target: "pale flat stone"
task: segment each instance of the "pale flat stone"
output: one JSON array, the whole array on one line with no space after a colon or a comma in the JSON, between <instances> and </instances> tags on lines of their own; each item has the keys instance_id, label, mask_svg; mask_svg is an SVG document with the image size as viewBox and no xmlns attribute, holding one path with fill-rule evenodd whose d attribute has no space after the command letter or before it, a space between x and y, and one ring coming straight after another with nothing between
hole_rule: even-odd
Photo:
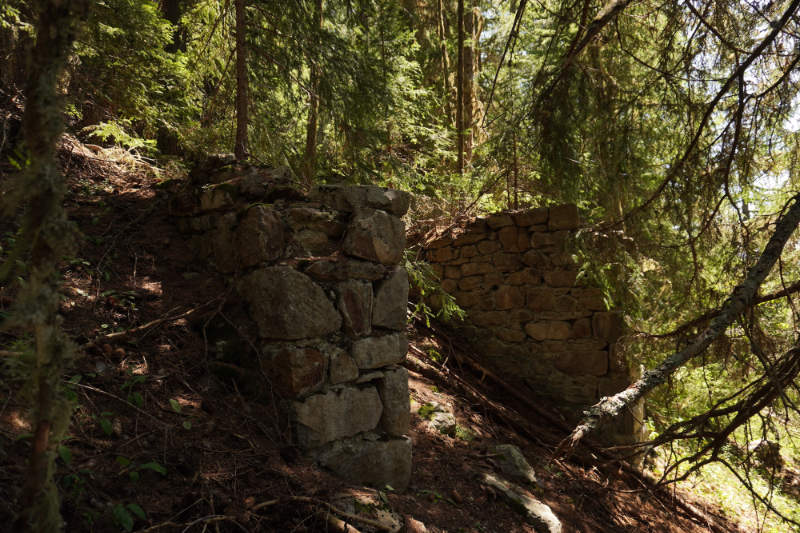
<instances>
[{"instance_id":1,"label":"pale flat stone","mask_svg":"<svg viewBox=\"0 0 800 533\"><path fill-rule=\"evenodd\" d=\"M332 391L322 394L315 394L302 401L292 402L298 445L305 447L314 447L376 428L382 415L382 405L376 387L367 386L363 388L347 387L338 391Z\"/></svg>"},{"instance_id":2,"label":"pale flat stone","mask_svg":"<svg viewBox=\"0 0 800 533\"><path fill-rule=\"evenodd\" d=\"M408 348L408 342L404 333L395 333L378 337L369 337L355 341L352 346L352 355L357 365L361 369L372 369L394 364L399 363L405 358Z\"/></svg>"}]
</instances>

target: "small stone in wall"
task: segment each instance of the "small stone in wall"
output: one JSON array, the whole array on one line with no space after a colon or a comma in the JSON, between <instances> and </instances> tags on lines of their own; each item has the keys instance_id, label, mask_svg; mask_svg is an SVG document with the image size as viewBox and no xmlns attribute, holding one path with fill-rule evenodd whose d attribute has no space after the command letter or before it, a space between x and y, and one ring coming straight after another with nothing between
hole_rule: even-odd
<instances>
[{"instance_id":1,"label":"small stone in wall","mask_svg":"<svg viewBox=\"0 0 800 533\"><path fill-rule=\"evenodd\" d=\"M575 338L588 337L592 337L592 331L591 320L587 318L583 318L575 321L573 325L572 332L572 336Z\"/></svg>"},{"instance_id":2,"label":"small stone in wall","mask_svg":"<svg viewBox=\"0 0 800 533\"><path fill-rule=\"evenodd\" d=\"M515 213L511 215L517 226L526 227L537 225L546 224L548 217L548 208L536 208L531 210Z\"/></svg>"},{"instance_id":3,"label":"small stone in wall","mask_svg":"<svg viewBox=\"0 0 800 533\"><path fill-rule=\"evenodd\" d=\"M458 283L458 288L463 291L468 291L472 290L477 289L482 286L483 282L483 276L479 275L475 275L461 279Z\"/></svg>"},{"instance_id":4,"label":"small stone in wall","mask_svg":"<svg viewBox=\"0 0 800 533\"><path fill-rule=\"evenodd\" d=\"M549 271L544 273L544 283L554 287L570 287L574 286L577 276L577 270L557 270L555 271Z\"/></svg>"},{"instance_id":5,"label":"small stone in wall","mask_svg":"<svg viewBox=\"0 0 800 533\"><path fill-rule=\"evenodd\" d=\"M358 367L352 357L343 350L337 348L331 352L329 367L329 380L332 385L348 382L357 379L359 375Z\"/></svg>"},{"instance_id":6,"label":"small stone in wall","mask_svg":"<svg viewBox=\"0 0 800 533\"><path fill-rule=\"evenodd\" d=\"M477 249L480 254L485 255L491 254L499 250L501 246L498 241L483 241L477 244Z\"/></svg>"},{"instance_id":7,"label":"small stone in wall","mask_svg":"<svg viewBox=\"0 0 800 533\"><path fill-rule=\"evenodd\" d=\"M451 260L457 258L458 255L456 250L451 247L443 247L441 248L433 249L428 251L427 257L430 262L446 262Z\"/></svg>"},{"instance_id":8,"label":"small stone in wall","mask_svg":"<svg viewBox=\"0 0 800 533\"><path fill-rule=\"evenodd\" d=\"M522 307L525 303L525 295L518 287L508 286L501 286L494 294L494 302L496 310L505 310Z\"/></svg>"},{"instance_id":9,"label":"small stone in wall","mask_svg":"<svg viewBox=\"0 0 800 533\"><path fill-rule=\"evenodd\" d=\"M488 237L488 233L484 230L478 227L473 226L466 232L457 237L453 242L453 246L458 247L476 243L482 241Z\"/></svg>"},{"instance_id":10,"label":"small stone in wall","mask_svg":"<svg viewBox=\"0 0 800 533\"><path fill-rule=\"evenodd\" d=\"M494 330L494 332L500 340L507 342L511 342L515 343L524 341L527 337L525 332L520 328L516 329L510 328L498 328Z\"/></svg>"},{"instance_id":11,"label":"small stone in wall","mask_svg":"<svg viewBox=\"0 0 800 533\"><path fill-rule=\"evenodd\" d=\"M525 332L535 340L544 340L548 339L557 340L561 340L570 338L571 332L571 328L569 323L564 321L536 321L525 324Z\"/></svg>"},{"instance_id":12,"label":"small stone in wall","mask_svg":"<svg viewBox=\"0 0 800 533\"><path fill-rule=\"evenodd\" d=\"M460 274L466 277L481 274L486 274L493 271L492 265L485 263L467 263L462 265Z\"/></svg>"},{"instance_id":13,"label":"small stone in wall","mask_svg":"<svg viewBox=\"0 0 800 533\"><path fill-rule=\"evenodd\" d=\"M372 320L374 326L397 330L404 330L406 326L409 288L408 275L404 267L397 267L386 280L379 282L376 286Z\"/></svg>"},{"instance_id":14,"label":"small stone in wall","mask_svg":"<svg viewBox=\"0 0 800 533\"><path fill-rule=\"evenodd\" d=\"M532 267L537 267L539 268L546 267L548 264L547 258L543 252L538 250L530 250L522 256L522 260L525 265Z\"/></svg>"},{"instance_id":15,"label":"small stone in wall","mask_svg":"<svg viewBox=\"0 0 800 533\"><path fill-rule=\"evenodd\" d=\"M295 257L309 257L329 255L335 251L337 244L329 238L324 232L308 229L301 229L292 234L291 254Z\"/></svg>"},{"instance_id":16,"label":"small stone in wall","mask_svg":"<svg viewBox=\"0 0 800 533\"><path fill-rule=\"evenodd\" d=\"M377 337L369 337L352 342L352 354L357 366L361 369L372 369L393 364L400 363L405 357L408 350L408 342L404 333L396 333Z\"/></svg>"},{"instance_id":17,"label":"small stone in wall","mask_svg":"<svg viewBox=\"0 0 800 533\"><path fill-rule=\"evenodd\" d=\"M340 329L342 322L342 318L321 288L307 276L289 267L264 267L241 278L237 287L240 294L249 304L251 316L258 325L259 333L263 338L291 340L324 336Z\"/></svg>"},{"instance_id":18,"label":"small stone in wall","mask_svg":"<svg viewBox=\"0 0 800 533\"><path fill-rule=\"evenodd\" d=\"M343 281L351 279L362 279L371 281L380 279L385 275L386 267L372 262L346 258L341 258L337 260L324 260L314 261L304 272L310 276L321 281Z\"/></svg>"},{"instance_id":19,"label":"small stone in wall","mask_svg":"<svg viewBox=\"0 0 800 533\"><path fill-rule=\"evenodd\" d=\"M510 285L517 286L521 285L528 286L540 285L542 281L542 277L538 270L531 268L525 268L525 269L510 273L505 281ZM517 288L518 291L523 289Z\"/></svg>"},{"instance_id":20,"label":"small stone in wall","mask_svg":"<svg viewBox=\"0 0 800 533\"><path fill-rule=\"evenodd\" d=\"M578 211L577 206L570 204L571 205L566 205L551 207L549 211L549 215L548 226L550 230L570 230L578 228L580 224L579 212Z\"/></svg>"},{"instance_id":21,"label":"small stone in wall","mask_svg":"<svg viewBox=\"0 0 800 533\"><path fill-rule=\"evenodd\" d=\"M403 366L385 370L383 378L377 381L377 389L382 401L383 411L380 426L388 435L399 436L408 433L410 422L410 402L408 384L408 372Z\"/></svg>"},{"instance_id":22,"label":"small stone in wall","mask_svg":"<svg viewBox=\"0 0 800 533\"><path fill-rule=\"evenodd\" d=\"M519 252L518 239L518 229L512 225L511 226L503 227L498 233L498 238L504 250L508 252Z\"/></svg>"},{"instance_id":23,"label":"small stone in wall","mask_svg":"<svg viewBox=\"0 0 800 533\"><path fill-rule=\"evenodd\" d=\"M494 230L509 226L513 226L514 222L511 216L507 214L499 213L501 214L494 214L489 216L486 220L487 225Z\"/></svg>"},{"instance_id":24,"label":"small stone in wall","mask_svg":"<svg viewBox=\"0 0 800 533\"><path fill-rule=\"evenodd\" d=\"M519 254L511 253L497 253L492 256L492 262L496 270L502 272L509 272L517 270L522 266L522 262L520 259Z\"/></svg>"},{"instance_id":25,"label":"small stone in wall","mask_svg":"<svg viewBox=\"0 0 800 533\"><path fill-rule=\"evenodd\" d=\"M261 360L261 368L270 379L277 390L283 397L299 397L318 390L324 384L328 363L327 358L320 349L309 346L283 345L274 345L265 347Z\"/></svg>"},{"instance_id":26,"label":"small stone in wall","mask_svg":"<svg viewBox=\"0 0 800 533\"><path fill-rule=\"evenodd\" d=\"M310 230L322 233L327 236L333 238L339 238L344 232L346 226L337 219L335 213L307 207L294 207L287 210L287 221L292 230L296 232L302 230Z\"/></svg>"},{"instance_id":27,"label":"small stone in wall","mask_svg":"<svg viewBox=\"0 0 800 533\"><path fill-rule=\"evenodd\" d=\"M367 282L352 280L339 283L336 287L338 309L342 316L344 329L349 335L356 336L368 335L371 330L371 317L373 309L373 300L372 285Z\"/></svg>"},{"instance_id":28,"label":"small stone in wall","mask_svg":"<svg viewBox=\"0 0 800 533\"><path fill-rule=\"evenodd\" d=\"M478 326L487 327L500 326L506 323L508 318L506 312L502 311L488 311L482 312L472 313L471 321Z\"/></svg>"},{"instance_id":29,"label":"small stone in wall","mask_svg":"<svg viewBox=\"0 0 800 533\"><path fill-rule=\"evenodd\" d=\"M223 187L211 187L203 190L200 196L200 209L203 211L207 211L220 209L232 206L234 202L232 194Z\"/></svg>"},{"instance_id":30,"label":"small stone in wall","mask_svg":"<svg viewBox=\"0 0 800 533\"><path fill-rule=\"evenodd\" d=\"M313 188L310 194L310 198L326 207L341 211L350 212L366 206L366 187L335 185L320 185Z\"/></svg>"},{"instance_id":31,"label":"small stone in wall","mask_svg":"<svg viewBox=\"0 0 800 533\"><path fill-rule=\"evenodd\" d=\"M373 208L382 209L398 217L403 216L407 211L410 205L411 195L403 191L374 186L369 186L364 188L366 189L366 202L368 206Z\"/></svg>"},{"instance_id":32,"label":"small stone in wall","mask_svg":"<svg viewBox=\"0 0 800 533\"><path fill-rule=\"evenodd\" d=\"M405 232L403 222L399 219L379 210L365 209L356 214L347 231L343 245L343 250L349 255L389 265L396 264L401 260L405 242Z\"/></svg>"},{"instance_id":33,"label":"small stone in wall","mask_svg":"<svg viewBox=\"0 0 800 533\"><path fill-rule=\"evenodd\" d=\"M553 311L555 304L555 293L553 289L542 287L533 287L526 290L526 305L530 310L537 311Z\"/></svg>"}]
</instances>

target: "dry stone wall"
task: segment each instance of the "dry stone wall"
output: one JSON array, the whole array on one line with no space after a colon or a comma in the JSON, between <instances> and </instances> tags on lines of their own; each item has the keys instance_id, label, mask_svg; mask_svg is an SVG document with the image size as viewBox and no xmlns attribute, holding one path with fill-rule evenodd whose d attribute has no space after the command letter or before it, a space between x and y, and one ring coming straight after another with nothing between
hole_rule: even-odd
<instances>
[{"instance_id":1,"label":"dry stone wall","mask_svg":"<svg viewBox=\"0 0 800 533\"><path fill-rule=\"evenodd\" d=\"M290 418L293 443L311 453L318 462L350 481L405 488L409 482L411 467L411 442L408 437L409 419L408 372L400 365L408 351L405 331L408 294L408 274L399 265L405 244L405 229L401 218L410 204L407 193L376 187L322 186L305 198L283 182L280 175L261 169L249 168L216 173L197 195L194 215L181 221L184 230L190 234L199 256L230 277L258 332L258 365L280 396Z\"/></svg>"},{"instance_id":2,"label":"dry stone wall","mask_svg":"<svg viewBox=\"0 0 800 533\"><path fill-rule=\"evenodd\" d=\"M507 377L524 381L540 395L551 398L573 421L586 406L593 404L601 397L623 390L632 382L636 370L620 356L614 345L623 332L623 320L620 312L607 310L600 290L576 281L578 271L569 250L580 223L578 208L572 204L554 207L496 214L474 220L466 226L439 238L428 245L424 254L442 281L442 286L468 313L466 324L460 330L470 340L485 363ZM608 429L605 438L617 443L638 441L642 431L643 407L639 405Z\"/></svg>"}]
</instances>

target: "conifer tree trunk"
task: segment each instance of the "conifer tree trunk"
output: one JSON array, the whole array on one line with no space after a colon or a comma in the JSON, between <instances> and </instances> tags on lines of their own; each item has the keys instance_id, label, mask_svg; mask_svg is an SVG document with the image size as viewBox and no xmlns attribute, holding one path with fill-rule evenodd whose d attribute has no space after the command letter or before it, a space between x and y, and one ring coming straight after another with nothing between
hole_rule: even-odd
<instances>
[{"instance_id":1,"label":"conifer tree trunk","mask_svg":"<svg viewBox=\"0 0 800 533\"><path fill-rule=\"evenodd\" d=\"M446 114L448 128L452 123L453 117L451 99L450 70L450 61L446 44L447 34L444 9L443 0L437 0L437 30L440 43L441 63L443 84L444 96L444 110Z\"/></svg>"},{"instance_id":2,"label":"conifer tree trunk","mask_svg":"<svg viewBox=\"0 0 800 533\"><path fill-rule=\"evenodd\" d=\"M303 176L307 189L313 185L316 170L317 136L318 131L319 99L320 70L316 58L309 56L310 82L310 87L311 93L306 132L306 143L303 164ZM317 30L321 30L322 25L323 9L322 0L316 0L315 5L315 25Z\"/></svg>"},{"instance_id":3,"label":"conifer tree trunk","mask_svg":"<svg viewBox=\"0 0 800 533\"><path fill-rule=\"evenodd\" d=\"M249 121L248 115L249 101L249 83L247 69L246 19L245 14L245 0L235 0L236 38L236 79L237 83L236 102L236 135L234 153L237 161L245 161L248 156L248 134L247 130Z\"/></svg>"},{"instance_id":4,"label":"conifer tree trunk","mask_svg":"<svg viewBox=\"0 0 800 533\"><path fill-rule=\"evenodd\" d=\"M71 346L60 329L59 306L59 261L69 250L73 232L62 206L65 186L55 155L56 145L63 131L62 104L57 88L75 39L79 20L85 16L89 4L88 0L39 0L30 4L35 20L35 44L29 53L23 132L30 163L13 188L15 193L4 199L4 209L9 210L20 205L26 205L22 226L24 242L30 249L30 275L18 297L17 308L12 320L19 326L32 331L35 344L35 362L31 370L31 382L34 393L34 434L26 479L19 498L19 514L12 530L33 532L58 531L62 528L58 492L53 478L56 447L68 428L71 405L60 393L62 374L71 357Z\"/></svg>"},{"instance_id":5,"label":"conifer tree trunk","mask_svg":"<svg viewBox=\"0 0 800 533\"><path fill-rule=\"evenodd\" d=\"M474 94L475 48L476 38L475 31L477 26L475 10L470 6L464 19L464 34L467 40L464 47L463 54L463 119L464 139L463 143L464 147L464 164L468 165L472 159L474 108L473 110Z\"/></svg>"},{"instance_id":6,"label":"conifer tree trunk","mask_svg":"<svg viewBox=\"0 0 800 533\"><path fill-rule=\"evenodd\" d=\"M458 51L457 72L456 122L457 138L457 172L462 176L464 169L464 0L458 0L457 15L457 47Z\"/></svg>"}]
</instances>

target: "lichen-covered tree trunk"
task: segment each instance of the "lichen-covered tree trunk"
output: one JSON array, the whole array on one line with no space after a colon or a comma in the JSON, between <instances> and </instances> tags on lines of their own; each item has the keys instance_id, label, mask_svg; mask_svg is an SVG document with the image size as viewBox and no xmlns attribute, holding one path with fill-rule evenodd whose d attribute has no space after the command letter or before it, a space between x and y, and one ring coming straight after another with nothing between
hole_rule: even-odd
<instances>
[{"instance_id":1,"label":"lichen-covered tree trunk","mask_svg":"<svg viewBox=\"0 0 800 533\"><path fill-rule=\"evenodd\" d=\"M59 261L68 252L73 232L62 206L65 185L55 155L56 145L63 131L61 99L57 87L76 36L79 22L86 12L89 4L88 0L40 0L29 4L35 13L35 44L29 53L23 124L25 147L28 152L30 165L11 186L3 199L4 209L25 208L22 224L23 240L30 252L29 275L19 295L13 320L15 324L31 331L35 342L35 361L31 371L31 378L34 402L34 433L28 472L19 500L20 513L14 531L57 531L62 527L57 488L53 479L55 448L69 425L70 404L60 393L61 374L71 355L70 344L60 329L59 308Z\"/></svg>"},{"instance_id":2,"label":"lichen-covered tree trunk","mask_svg":"<svg viewBox=\"0 0 800 533\"><path fill-rule=\"evenodd\" d=\"M582 421L562 444L560 448L574 447L580 440L598 429L604 421L619 415L654 388L666 382L669 376L691 359L700 354L744 311L751 306L762 283L780 257L786 243L800 222L800 194L793 197L788 208L776 223L775 229L757 262L750 270L745 280L734 290L706 330L701 333L684 349L669 356L656 368L646 371L641 378L624 390L610 397L606 397L586 411Z\"/></svg>"}]
</instances>

